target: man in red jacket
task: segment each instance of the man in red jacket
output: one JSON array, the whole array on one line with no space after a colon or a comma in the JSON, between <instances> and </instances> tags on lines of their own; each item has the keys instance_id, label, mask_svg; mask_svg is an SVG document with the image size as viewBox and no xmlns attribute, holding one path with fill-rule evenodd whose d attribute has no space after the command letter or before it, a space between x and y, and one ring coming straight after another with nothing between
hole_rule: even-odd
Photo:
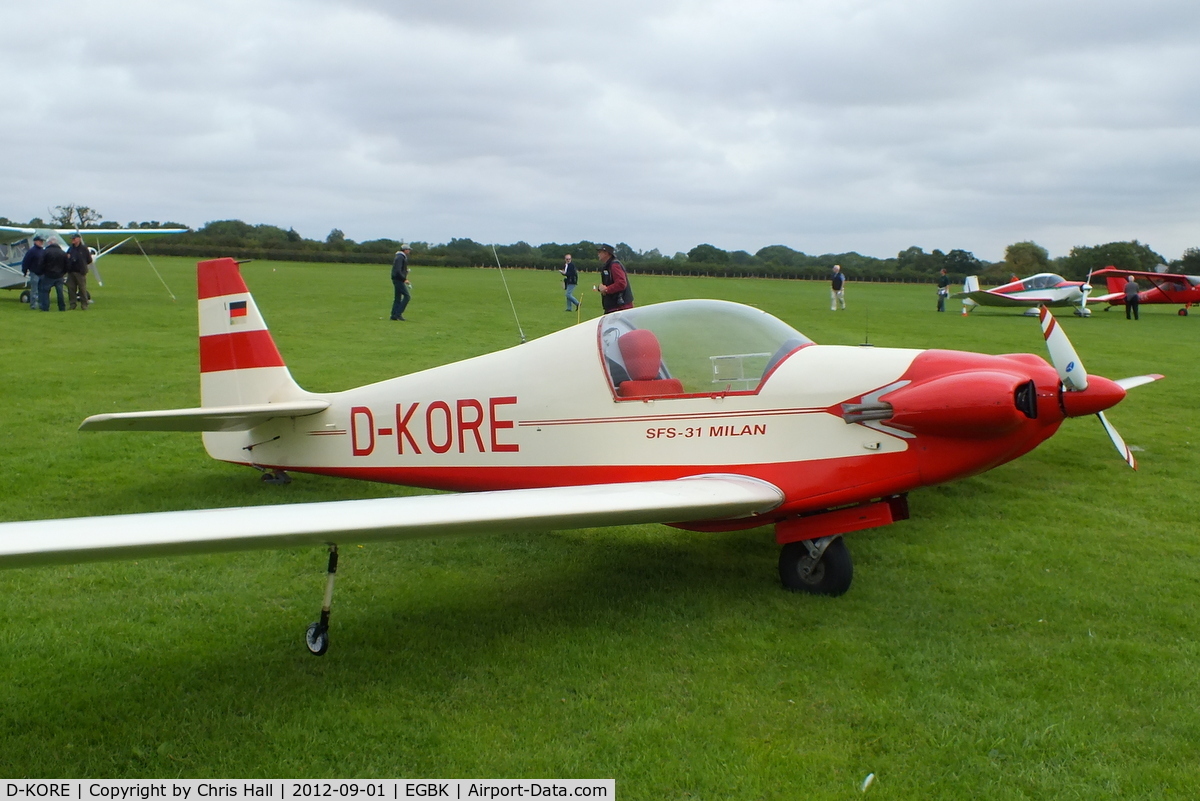
<instances>
[{"instance_id":1,"label":"man in red jacket","mask_svg":"<svg viewBox=\"0 0 1200 801\"><path fill-rule=\"evenodd\" d=\"M632 308L634 304L633 294L624 266L615 258L613 248L605 243L597 247L597 256L601 263L601 286L594 285L593 289L601 294L602 306L605 312L609 312Z\"/></svg>"}]
</instances>

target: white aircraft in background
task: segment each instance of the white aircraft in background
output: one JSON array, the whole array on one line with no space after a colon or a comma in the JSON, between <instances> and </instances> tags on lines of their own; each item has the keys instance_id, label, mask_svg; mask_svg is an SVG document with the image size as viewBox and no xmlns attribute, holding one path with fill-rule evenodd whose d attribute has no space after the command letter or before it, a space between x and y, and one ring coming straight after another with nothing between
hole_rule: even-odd
<instances>
[{"instance_id":1,"label":"white aircraft in background","mask_svg":"<svg viewBox=\"0 0 1200 801\"><path fill-rule=\"evenodd\" d=\"M1051 273L1040 273L1024 279L1017 279L998 287L984 290L980 288L978 276L969 276L965 279L963 290L951 296L962 300L964 316L977 306L1026 307L1025 315L1038 316L1037 306L1067 307L1074 307L1075 316L1089 317L1091 312L1086 306L1091 289L1090 280L1080 281L1069 281L1059 275Z\"/></svg>"},{"instance_id":2,"label":"white aircraft in background","mask_svg":"<svg viewBox=\"0 0 1200 801\"><path fill-rule=\"evenodd\" d=\"M293 471L456 491L452 494L0 523L0 566L319 544L330 546L326 592L320 619L308 627L305 644L317 656L326 652L338 544L430 536L519 532L660 522L698 531L727 531L771 525L780 548L779 575L786 589L838 596L850 587L853 565L841 535L908 518L907 492L983 472L1032 451L1071 417L1096 415L1127 464L1137 467L1133 455L1102 412L1124 399L1127 390L1162 377L1147 375L1115 381L1087 373L1065 334L1044 308L1041 323L1052 364L1033 354L988 355L961 351L821 346L762 310L726 301L684 300L614 312L509 349L340 392L309 393L294 381L233 258L198 264L200 407L97 415L85 419L82 430L200 432L211 457L257 469L279 484Z\"/></svg>"},{"instance_id":3,"label":"white aircraft in background","mask_svg":"<svg viewBox=\"0 0 1200 801\"><path fill-rule=\"evenodd\" d=\"M29 301L27 277L22 274L22 260L32 245L35 236L41 235L47 245L53 239L65 250L70 246L68 240L78 233L92 252L95 261L112 252L131 239L143 237L180 234L188 232L187 228L137 228L129 229L97 228L63 228L7 226L0 226L0 289L22 290L20 298L24 304ZM104 285L94 260L93 266L99 285Z\"/></svg>"}]
</instances>

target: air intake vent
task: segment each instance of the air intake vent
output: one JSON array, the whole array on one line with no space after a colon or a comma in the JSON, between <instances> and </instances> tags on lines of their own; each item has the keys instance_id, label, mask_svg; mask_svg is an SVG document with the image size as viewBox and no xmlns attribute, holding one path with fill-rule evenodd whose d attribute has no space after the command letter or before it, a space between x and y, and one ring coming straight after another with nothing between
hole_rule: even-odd
<instances>
[{"instance_id":1,"label":"air intake vent","mask_svg":"<svg viewBox=\"0 0 1200 801\"><path fill-rule=\"evenodd\" d=\"M1037 389L1035 381L1031 380L1018 386L1014 391L1014 406L1028 418L1033 419L1037 419Z\"/></svg>"}]
</instances>

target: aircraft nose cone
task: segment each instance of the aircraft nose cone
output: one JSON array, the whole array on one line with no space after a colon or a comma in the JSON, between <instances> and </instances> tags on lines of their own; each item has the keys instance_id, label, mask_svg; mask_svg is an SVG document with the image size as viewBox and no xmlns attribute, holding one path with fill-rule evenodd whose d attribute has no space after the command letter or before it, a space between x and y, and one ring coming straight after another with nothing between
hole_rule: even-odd
<instances>
[{"instance_id":1,"label":"aircraft nose cone","mask_svg":"<svg viewBox=\"0 0 1200 801\"><path fill-rule=\"evenodd\" d=\"M1103 377L1094 375L1088 377L1088 388L1082 391L1064 391L1060 397L1064 413L1069 417L1085 416L1103 411L1119 403L1126 396L1126 391L1114 381Z\"/></svg>"}]
</instances>

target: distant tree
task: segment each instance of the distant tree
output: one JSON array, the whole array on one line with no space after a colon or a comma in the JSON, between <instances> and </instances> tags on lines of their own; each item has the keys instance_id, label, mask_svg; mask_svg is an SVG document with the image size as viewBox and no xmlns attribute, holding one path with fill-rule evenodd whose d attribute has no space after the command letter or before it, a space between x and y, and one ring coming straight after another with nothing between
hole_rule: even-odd
<instances>
[{"instance_id":1,"label":"distant tree","mask_svg":"<svg viewBox=\"0 0 1200 801\"><path fill-rule=\"evenodd\" d=\"M970 252L959 249L953 249L946 254L944 266L949 273L968 275L977 273L986 265Z\"/></svg>"},{"instance_id":2,"label":"distant tree","mask_svg":"<svg viewBox=\"0 0 1200 801\"><path fill-rule=\"evenodd\" d=\"M699 263L722 264L729 262L729 255L727 252L709 244L700 244L690 250L687 254L688 262Z\"/></svg>"},{"instance_id":3,"label":"distant tree","mask_svg":"<svg viewBox=\"0 0 1200 801\"><path fill-rule=\"evenodd\" d=\"M286 235L288 241L294 243L300 242L302 239L301 235L292 228L289 228Z\"/></svg>"},{"instance_id":4,"label":"distant tree","mask_svg":"<svg viewBox=\"0 0 1200 801\"><path fill-rule=\"evenodd\" d=\"M638 259L638 253L630 246L623 242L619 242L614 247L614 256L623 263L628 263Z\"/></svg>"},{"instance_id":5,"label":"distant tree","mask_svg":"<svg viewBox=\"0 0 1200 801\"><path fill-rule=\"evenodd\" d=\"M1200 274L1200 248L1189 248L1184 251L1182 258L1172 264L1178 264L1178 268L1189 274Z\"/></svg>"},{"instance_id":6,"label":"distant tree","mask_svg":"<svg viewBox=\"0 0 1200 801\"><path fill-rule=\"evenodd\" d=\"M656 248L653 248L648 251L642 253L641 258L648 260L660 260L664 258L663 254Z\"/></svg>"},{"instance_id":7,"label":"distant tree","mask_svg":"<svg viewBox=\"0 0 1200 801\"><path fill-rule=\"evenodd\" d=\"M46 223L39 217L34 217L27 223L28 227L45 227Z\"/></svg>"},{"instance_id":8,"label":"distant tree","mask_svg":"<svg viewBox=\"0 0 1200 801\"><path fill-rule=\"evenodd\" d=\"M344 234L340 229L335 228L330 231L326 238L325 243L329 247L340 249L345 247L346 243L346 238Z\"/></svg>"},{"instance_id":9,"label":"distant tree","mask_svg":"<svg viewBox=\"0 0 1200 801\"><path fill-rule=\"evenodd\" d=\"M1031 241L1025 241L1012 244L1006 248L1004 262L1009 270L1021 277L1025 277L1031 274L1047 271L1050 262L1048 251L1044 248Z\"/></svg>"},{"instance_id":10,"label":"distant tree","mask_svg":"<svg viewBox=\"0 0 1200 801\"><path fill-rule=\"evenodd\" d=\"M684 262L688 261L688 254L681 252L676 252L672 258L676 262Z\"/></svg>"},{"instance_id":11,"label":"distant tree","mask_svg":"<svg viewBox=\"0 0 1200 801\"><path fill-rule=\"evenodd\" d=\"M98 226L101 229L119 229L120 227L119 223L112 221L101 222Z\"/></svg>"},{"instance_id":12,"label":"distant tree","mask_svg":"<svg viewBox=\"0 0 1200 801\"><path fill-rule=\"evenodd\" d=\"M1153 271L1160 265L1166 264L1166 260L1147 246L1135 240L1125 242L1115 242L1094 246L1079 246L1072 248L1069 255L1058 262L1064 275L1076 278L1082 278L1091 272L1110 265L1124 270L1145 271Z\"/></svg>"},{"instance_id":13,"label":"distant tree","mask_svg":"<svg viewBox=\"0 0 1200 801\"><path fill-rule=\"evenodd\" d=\"M745 250L739 250L728 253L728 256L731 263L741 266L747 266L756 262L755 257Z\"/></svg>"},{"instance_id":14,"label":"distant tree","mask_svg":"<svg viewBox=\"0 0 1200 801\"><path fill-rule=\"evenodd\" d=\"M74 227L85 228L104 219L98 211L89 207L75 204L57 205L52 221L56 227L65 228L70 228Z\"/></svg>"}]
</instances>

